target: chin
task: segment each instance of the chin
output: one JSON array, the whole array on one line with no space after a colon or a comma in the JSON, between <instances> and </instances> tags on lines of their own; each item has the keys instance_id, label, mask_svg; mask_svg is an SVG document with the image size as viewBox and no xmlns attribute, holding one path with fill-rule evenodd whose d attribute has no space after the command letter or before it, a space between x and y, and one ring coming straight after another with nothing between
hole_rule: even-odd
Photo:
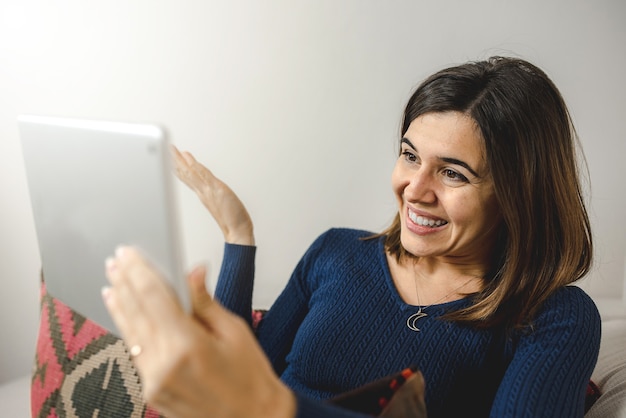
<instances>
[{"instance_id":1,"label":"chin","mask_svg":"<svg viewBox=\"0 0 626 418\"><path fill-rule=\"evenodd\" d=\"M400 240L401 244L404 249L408 254L416 257L425 255L422 253L424 252L419 250L419 245L413 237L406 237L405 234L401 234Z\"/></svg>"},{"instance_id":2,"label":"chin","mask_svg":"<svg viewBox=\"0 0 626 418\"><path fill-rule=\"evenodd\" d=\"M407 253L415 257L426 257L440 254L441 246L434 246L435 242L425 237L420 237L410 232L401 232L400 241L402 246Z\"/></svg>"}]
</instances>

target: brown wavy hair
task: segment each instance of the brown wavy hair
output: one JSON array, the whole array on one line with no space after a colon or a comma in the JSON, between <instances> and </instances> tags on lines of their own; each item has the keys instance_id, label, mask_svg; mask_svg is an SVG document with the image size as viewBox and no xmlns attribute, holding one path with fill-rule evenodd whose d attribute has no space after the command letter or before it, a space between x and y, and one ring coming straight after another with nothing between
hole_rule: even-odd
<instances>
[{"instance_id":1,"label":"brown wavy hair","mask_svg":"<svg viewBox=\"0 0 626 418\"><path fill-rule=\"evenodd\" d=\"M485 278L485 287L476 295L472 306L447 314L446 319L482 327L504 324L510 327L519 327L530 323L538 308L554 291L583 277L590 270L593 250L590 223L581 190L578 160L579 141L566 105L558 89L543 71L530 63L518 58L493 57L484 61L472 62L442 70L427 78L416 90L409 100L405 110L401 131L403 136L414 119L426 113L456 111L470 116L480 129L485 146L487 163L494 182L496 198L503 213L490 270ZM411 256L402 246L400 240L400 218L398 213L390 227L383 231L386 249L399 260Z\"/></svg>"}]
</instances>

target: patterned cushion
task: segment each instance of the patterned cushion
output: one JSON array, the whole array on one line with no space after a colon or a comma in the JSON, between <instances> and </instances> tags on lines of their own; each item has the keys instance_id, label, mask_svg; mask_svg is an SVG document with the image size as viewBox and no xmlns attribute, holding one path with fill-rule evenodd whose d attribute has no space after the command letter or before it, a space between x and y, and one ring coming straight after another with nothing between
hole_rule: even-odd
<instances>
[{"instance_id":1,"label":"patterned cushion","mask_svg":"<svg viewBox=\"0 0 626 418\"><path fill-rule=\"evenodd\" d=\"M159 417L158 413L146 406L141 397L141 387L138 375L130 359L128 350L123 341L98 325L78 314L48 293L42 280L41 293L41 315L35 362L31 385L31 409L32 417L45 417L90 418L94 416L112 418L148 418Z\"/></svg>"}]
</instances>

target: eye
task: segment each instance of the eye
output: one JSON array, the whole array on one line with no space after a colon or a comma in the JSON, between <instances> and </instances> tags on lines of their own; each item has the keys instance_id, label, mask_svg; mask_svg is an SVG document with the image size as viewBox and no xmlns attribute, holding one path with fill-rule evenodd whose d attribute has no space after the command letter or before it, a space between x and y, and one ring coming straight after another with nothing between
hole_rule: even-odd
<instances>
[{"instance_id":1,"label":"eye","mask_svg":"<svg viewBox=\"0 0 626 418\"><path fill-rule=\"evenodd\" d=\"M417 155L412 152L408 150L404 150L401 154L407 162L417 162L418 160Z\"/></svg>"},{"instance_id":2,"label":"eye","mask_svg":"<svg viewBox=\"0 0 626 418\"><path fill-rule=\"evenodd\" d=\"M447 180L455 182L461 182L465 183L468 182L468 178L463 175L451 169L443 169L443 174L446 180Z\"/></svg>"}]
</instances>

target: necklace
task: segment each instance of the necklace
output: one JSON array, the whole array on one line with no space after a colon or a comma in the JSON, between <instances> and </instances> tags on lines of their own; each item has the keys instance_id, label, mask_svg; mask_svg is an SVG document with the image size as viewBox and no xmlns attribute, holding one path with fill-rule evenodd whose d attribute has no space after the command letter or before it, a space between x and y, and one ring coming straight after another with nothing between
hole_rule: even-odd
<instances>
[{"instance_id":1,"label":"necklace","mask_svg":"<svg viewBox=\"0 0 626 418\"><path fill-rule=\"evenodd\" d=\"M474 279L471 278L458 287L453 290L452 291L436 301L425 307L422 307L419 298L419 294L417 290L417 280L415 276L414 282L415 286L415 290L418 304L418 311L407 318L406 324L409 329L416 332L420 331L416 324L418 320L419 320L429 315L423 311L444 300L453 294L457 292L468 284Z\"/></svg>"}]
</instances>

